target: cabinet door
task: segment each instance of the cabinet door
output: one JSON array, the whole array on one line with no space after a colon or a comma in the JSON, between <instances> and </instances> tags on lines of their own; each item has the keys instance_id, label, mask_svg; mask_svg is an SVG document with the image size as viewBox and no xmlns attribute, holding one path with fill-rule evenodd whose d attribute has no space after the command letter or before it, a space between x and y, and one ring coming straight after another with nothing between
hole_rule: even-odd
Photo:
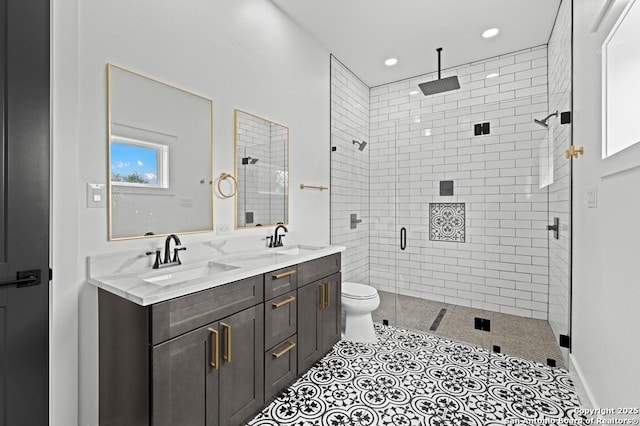
<instances>
[{"instance_id":1,"label":"cabinet door","mask_svg":"<svg viewBox=\"0 0 640 426\"><path fill-rule=\"evenodd\" d=\"M173 425L190 426L218 426L218 371L210 364L215 358L215 333L218 329L218 323L195 330L156 346L152 348L152 422L153 426L169 426Z\"/></svg>"},{"instance_id":2,"label":"cabinet door","mask_svg":"<svg viewBox=\"0 0 640 426\"><path fill-rule=\"evenodd\" d=\"M219 405L220 426L239 425L262 408L264 401L264 311L263 305L258 305L220 320L221 358L219 389L220 400Z\"/></svg>"},{"instance_id":3,"label":"cabinet door","mask_svg":"<svg viewBox=\"0 0 640 426\"><path fill-rule=\"evenodd\" d=\"M325 307L322 311L322 355L326 354L341 338L341 273L337 273L321 281L327 285L327 299L325 303Z\"/></svg>"},{"instance_id":4,"label":"cabinet door","mask_svg":"<svg viewBox=\"0 0 640 426\"><path fill-rule=\"evenodd\" d=\"M321 300L320 297L322 290L322 282L318 281L307 285L298 289L298 376L315 363L322 355L322 312L320 304Z\"/></svg>"}]
</instances>

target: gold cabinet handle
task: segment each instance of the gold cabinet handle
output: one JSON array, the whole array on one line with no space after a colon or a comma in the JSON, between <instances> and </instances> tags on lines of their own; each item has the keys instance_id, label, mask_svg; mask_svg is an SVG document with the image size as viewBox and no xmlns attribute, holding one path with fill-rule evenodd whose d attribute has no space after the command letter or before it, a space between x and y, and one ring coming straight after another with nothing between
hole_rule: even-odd
<instances>
[{"instance_id":1,"label":"gold cabinet handle","mask_svg":"<svg viewBox=\"0 0 640 426\"><path fill-rule=\"evenodd\" d=\"M210 328L207 329L212 333L213 338L213 342L212 347L213 352L211 355L212 361L211 359L210 366L217 370L219 367L219 334L217 330Z\"/></svg>"},{"instance_id":2,"label":"gold cabinet handle","mask_svg":"<svg viewBox=\"0 0 640 426\"><path fill-rule=\"evenodd\" d=\"M326 283L326 294L327 292L326 300L326 304L325 308L328 308L330 305L330 283Z\"/></svg>"},{"instance_id":3,"label":"gold cabinet handle","mask_svg":"<svg viewBox=\"0 0 640 426\"><path fill-rule=\"evenodd\" d=\"M223 359L227 362L231 362L231 326L225 323L220 323L226 330L226 350L224 356L223 354Z\"/></svg>"},{"instance_id":4,"label":"gold cabinet handle","mask_svg":"<svg viewBox=\"0 0 640 426\"><path fill-rule=\"evenodd\" d=\"M289 276L293 275L297 272L295 270L292 270L278 274L276 274L272 275L272 279L275 280L283 278Z\"/></svg>"},{"instance_id":5,"label":"gold cabinet handle","mask_svg":"<svg viewBox=\"0 0 640 426\"><path fill-rule=\"evenodd\" d=\"M289 297L281 301L276 303L272 303L272 307L275 309L279 308L288 304L296 300L297 299L293 296L289 296Z\"/></svg>"},{"instance_id":6,"label":"gold cabinet handle","mask_svg":"<svg viewBox=\"0 0 640 426\"><path fill-rule=\"evenodd\" d=\"M294 348L297 345L293 342L289 342L288 346L282 350L278 352L273 352L272 355L277 359L281 357Z\"/></svg>"}]
</instances>

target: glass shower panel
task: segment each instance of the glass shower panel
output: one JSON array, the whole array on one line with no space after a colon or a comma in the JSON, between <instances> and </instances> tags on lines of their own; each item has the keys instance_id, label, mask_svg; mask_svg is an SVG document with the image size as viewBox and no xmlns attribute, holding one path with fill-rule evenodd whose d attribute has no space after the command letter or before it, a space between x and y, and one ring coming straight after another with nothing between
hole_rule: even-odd
<instances>
[{"instance_id":1,"label":"glass shower panel","mask_svg":"<svg viewBox=\"0 0 640 426\"><path fill-rule=\"evenodd\" d=\"M372 313L374 322L395 325L397 313L395 297L396 274L398 251L397 193L396 176L398 172L396 165L397 152L396 147L396 123L392 121L377 123L371 123L370 138L370 171L371 175L370 188L370 255L369 259L370 267L370 284L377 289L380 297L380 307Z\"/></svg>"},{"instance_id":2,"label":"glass shower panel","mask_svg":"<svg viewBox=\"0 0 640 426\"><path fill-rule=\"evenodd\" d=\"M547 96L527 96L509 100L448 109L398 120L395 125L396 203L398 248L395 253L395 324L478 346L489 352L496 351L546 363L547 358L558 359L557 347L548 323L549 273L547 218L549 198L547 188L539 187L539 130L533 119L547 110Z\"/></svg>"}]
</instances>

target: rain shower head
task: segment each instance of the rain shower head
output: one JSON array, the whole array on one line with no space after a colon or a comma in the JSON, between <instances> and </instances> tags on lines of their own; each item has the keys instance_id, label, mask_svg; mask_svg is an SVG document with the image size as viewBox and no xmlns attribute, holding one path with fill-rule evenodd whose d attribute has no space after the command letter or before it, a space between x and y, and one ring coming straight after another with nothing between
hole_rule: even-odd
<instances>
[{"instance_id":1,"label":"rain shower head","mask_svg":"<svg viewBox=\"0 0 640 426\"><path fill-rule=\"evenodd\" d=\"M558 114L558 111L555 112L548 115L548 116L541 120L537 119L534 119L534 122L546 128L548 128L548 124L547 121L548 121L550 117L559 115Z\"/></svg>"},{"instance_id":2,"label":"rain shower head","mask_svg":"<svg viewBox=\"0 0 640 426\"><path fill-rule=\"evenodd\" d=\"M457 76L453 76L444 78L441 78L441 54L442 48L437 48L438 56L438 78L439 79L419 84L418 86L425 96L431 95L448 91L460 89L459 81Z\"/></svg>"},{"instance_id":3,"label":"rain shower head","mask_svg":"<svg viewBox=\"0 0 640 426\"><path fill-rule=\"evenodd\" d=\"M248 156L250 157L243 157L242 160L242 164L244 165L251 164L255 164L257 163L259 159L255 158Z\"/></svg>"},{"instance_id":4,"label":"rain shower head","mask_svg":"<svg viewBox=\"0 0 640 426\"><path fill-rule=\"evenodd\" d=\"M368 142L364 141L360 141L352 140L352 143L358 145L358 149L361 151L363 151Z\"/></svg>"}]
</instances>

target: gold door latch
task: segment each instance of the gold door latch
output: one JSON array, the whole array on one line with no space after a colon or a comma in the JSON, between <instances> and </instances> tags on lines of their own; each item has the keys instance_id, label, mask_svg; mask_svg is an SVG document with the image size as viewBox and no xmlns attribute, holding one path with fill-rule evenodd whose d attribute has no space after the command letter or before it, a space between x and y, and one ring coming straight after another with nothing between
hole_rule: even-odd
<instances>
[{"instance_id":1,"label":"gold door latch","mask_svg":"<svg viewBox=\"0 0 640 426\"><path fill-rule=\"evenodd\" d=\"M577 148L573 145L571 145L569 149L565 151L565 158L568 159L571 157L576 158L578 158L579 155L583 155L584 153L584 148L582 147Z\"/></svg>"}]
</instances>

